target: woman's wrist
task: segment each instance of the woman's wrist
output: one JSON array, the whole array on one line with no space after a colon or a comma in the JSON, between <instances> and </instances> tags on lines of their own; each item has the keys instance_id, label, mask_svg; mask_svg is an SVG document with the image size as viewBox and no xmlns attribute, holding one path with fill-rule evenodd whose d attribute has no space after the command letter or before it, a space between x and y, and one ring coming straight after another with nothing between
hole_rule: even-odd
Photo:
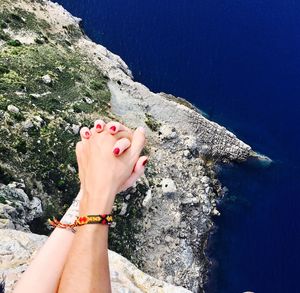
<instances>
[{"instance_id":1,"label":"woman's wrist","mask_svg":"<svg viewBox=\"0 0 300 293\"><path fill-rule=\"evenodd\" d=\"M80 202L80 205L79 212L81 215L86 214L84 215L91 214L110 214L112 211L114 201L116 194L115 192L109 191L104 191L96 194L85 192L84 196Z\"/></svg>"},{"instance_id":2,"label":"woman's wrist","mask_svg":"<svg viewBox=\"0 0 300 293\"><path fill-rule=\"evenodd\" d=\"M61 220L62 223L67 223L69 224L74 222L77 217L79 213L80 201L83 195L83 190L81 189L75 199L74 199L72 203L64 215Z\"/></svg>"}]
</instances>

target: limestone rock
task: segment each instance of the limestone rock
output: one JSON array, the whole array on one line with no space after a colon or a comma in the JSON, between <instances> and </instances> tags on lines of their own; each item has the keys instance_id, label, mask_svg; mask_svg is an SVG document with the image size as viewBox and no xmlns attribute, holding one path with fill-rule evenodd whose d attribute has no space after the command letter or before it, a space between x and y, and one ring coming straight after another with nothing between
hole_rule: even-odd
<instances>
[{"instance_id":1,"label":"limestone rock","mask_svg":"<svg viewBox=\"0 0 300 293\"><path fill-rule=\"evenodd\" d=\"M51 84L52 80L52 79L49 74L45 74L47 75L42 76L42 81L46 84Z\"/></svg>"},{"instance_id":2,"label":"limestone rock","mask_svg":"<svg viewBox=\"0 0 300 293\"><path fill-rule=\"evenodd\" d=\"M15 113L16 114L20 112L19 108L13 105L8 105L7 108L8 111L12 113Z\"/></svg>"},{"instance_id":3,"label":"limestone rock","mask_svg":"<svg viewBox=\"0 0 300 293\"><path fill-rule=\"evenodd\" d=\"M46 236L9 229L0 229L0 237L1 241L0 250L0 274L5 282L5 293L12 293L15 284L25 270L32 259L36 254L39 248L44 244L47 239ZM154 278L144 273L122 256L110 250L109 251L109 259L112 293L123 292L140 293L144 292L157 293L187 293L192 291L190 291L181 287L177 287L160 280Z\"/></svg>"},{"instance_id":4,"label":"limestone rock","mask_svg":"<svg viewBox=\"0 0 300 293\"><path fill-rule=\"evenodd\" d=\"M128 204L124 202L123 204L122 202L121 212L120 210L119 215L125 215L126 213Z\"/></svg>"},{"instance_id":5,"label":"limestone rock","mask_svg":"<svg viewBox=\"0 0 300 293\"><path fill-rule=\"evenodd\" d=\"M163 194L168 195L166 194L171 194L177 191L176 186L173 180L169 178L164 178L161 182Z\"/></svg>"},{"instance_id":6,"label":"limestone rock","mask_svg":"<svg viewBox=\"0 0 300 293\"><path fill-rule=\"evenodd\" d=\"M146 191L146 195L142 203L143 207L147 208L151 206L152 200L152 193L151 189L148 189L147 193Z\"/></svg>"},{"instance_id":7,"label":"limestone rock","mask_svg":"<svg viewBox=\"0 0 300 293\"><path fill-rule=\"evenodd\" d=\"M80 125L73 124L72 126L72 130L74 134L78 134L80 130Z\"/></svg>"},{"instance_id":8,"label":"limestone rock","mask_svg":"<svg viewBox=\"0 0 300 293\"><path fill-rule=\"evenodd\" d=\"M201 179L201 183L206 184L208 184L210 182L210 178L206 176L203 176Z\"/></svg>"},{"instance_id":9,"label":"limestone rock","mask_svg":"<svg viewBox=\"0 0 300 293\"><path fill-rule=\"evenodd\" d=\"M160 133L161 138L166 140L170 140L177 137L178 133L177 135L176 130L175 128L170 126L170 125L165 124L161 126L160 129L159 128L161 135Z\"/></svg>"},{"instance_id":10,"label":"limestone rock","mask_svg":"<svg viewBox=\"0 0 300 293\"><path fill-rule=\"evenodd\" d=\"M34 126L34 125L31 120L27 119L26 121L22 122L23 129L26 131Z\"/></svg>"},{"instance_id":11,"label":"limestone rock","mask_svg":"<svg viewBox=\"0 0 300 293\"><path fill-rule=\"evenodd\" d=\"M43 212L42 207L41 200L35 196L31 201L28 197L22 188L18 188L16 184L10 184L8 185L0 184L0 197L1 201L0 206L0 216L1 220L0 225L1 228L12 228L25 231L29 231L29 223L35 218L41 216Z\"/></svg>"}]
</instances>

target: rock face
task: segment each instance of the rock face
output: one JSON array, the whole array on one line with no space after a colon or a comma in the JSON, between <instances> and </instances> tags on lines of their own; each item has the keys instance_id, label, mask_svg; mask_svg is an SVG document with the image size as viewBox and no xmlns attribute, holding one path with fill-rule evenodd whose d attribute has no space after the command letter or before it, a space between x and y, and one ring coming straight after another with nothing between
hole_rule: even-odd
<instances>
[{"instance_id":1,"label":"rock face","mask_svg":"<svg viewBox=\"0 0 300 293\"><path fill-rule=\"evenodd\" d=\"M1 241L0 250L0 275L3 276L5 283L5 292L9 293L13 292L14 283L18 280L22 272L26 270L29 262L36 254L39 249L48 238L45 236L8 229L0 229L0 237ZM176 293L185 293L192 292L181 287L176 287L154 278L144 273L123 257L112 251L109 251L109 257L112 291L115 292L125 292L140 293L144 292L161 293L173 292Z\"/></svg>"},{"instance_id":2,"label":"rock face","mask_svg":"<svg viewBox=\"0 0 300 293\"><path fill-rule=\"evenodd\" d=\"M7 185L0 184L0 229L9 228L26 231L30 231L28 224L36 218L41 216L43 212L42 209L41 200L35 196L31 201L27 195L22 188L22 185L16 183L12 183Z\"/></svg>"},{"instance_id":3,"label":"rock face","mask_svg":"<svg viewBox=\"0 0 300 293\"><path fill-rule=\"evenodd\" d=\"M5 138L0 142L0 182L5 190L1 206L1 224L3 228L14 228L28 231L28 224L41 212L39 199L42 203L43 211L39 226L35 225L33 231L47 233L47 227L43 225L45 219L58 212L63 213L78 190L74 149L80 127L91 123L100 116L106 122L113 120L123 122L130 127L144 126L146 130L147 144L142 154L150 156L144 176L132 187L118 195L114 209L116 225L110 232L110 248L123 255L145 272L160 280L184 287L194 292L203 292L209 266L209 261L205 255L207 240L213 226L212 217L220 214L216 207L225 190L218 181L215 166L219 162L242 161L255 154L248 145L238 139L234 134L203 116L200 110L182 98L163 93L153 93L148 88L134 80L131 72L122 59L102 46L91 41L81 30L78 18L72 16L59 5L48 1L20 0L16 1L0 0L0 135ZM131 292L154 292L160 285L156 279L151 288L141 289ZM23 184L23 192L9 185L13 181Z\"/></svg>"}]
</instances>

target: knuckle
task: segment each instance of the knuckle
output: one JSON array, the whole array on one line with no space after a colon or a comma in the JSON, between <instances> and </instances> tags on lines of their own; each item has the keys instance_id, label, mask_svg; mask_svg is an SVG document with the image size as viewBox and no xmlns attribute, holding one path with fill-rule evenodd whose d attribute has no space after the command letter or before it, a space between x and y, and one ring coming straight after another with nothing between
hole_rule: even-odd
<instances>
[{"instance_id":1,"label":"knuckle","mask_svg":"<svg viewBox=\"0 0 300 293\"><path fill-rule=\"evenodd\" d=\"M123 138L123 141L126 146L127 145L131 145L133 141L130 137L126 136Z\"/></svg>"}]
</instances>

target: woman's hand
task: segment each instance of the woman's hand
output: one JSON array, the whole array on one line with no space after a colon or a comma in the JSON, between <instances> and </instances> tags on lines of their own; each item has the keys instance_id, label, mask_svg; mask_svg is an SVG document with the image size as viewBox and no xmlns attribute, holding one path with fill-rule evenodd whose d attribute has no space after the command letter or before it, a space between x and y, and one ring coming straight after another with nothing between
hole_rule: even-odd
<instances>
[{"instance_id":1,"label":"woman's hand","mask_svg":"<svg viewBox=\"0 0 300 293\"><path fill-rule=\"evenodd\" d=\"M144 172L144 166L147 161L147 157L140 154L145 144L145 134L142 128L137 128L134 132L119 122L112 121L107 124L102 120L96 120L93 128L83 127L80 132L82 140L76 144L76 152L79 169L79 175L84 196L81 201L80 209L80 213L111 213L115 195L119 192L125 190L133 184Z\"/></svg>"}]
</instances>

